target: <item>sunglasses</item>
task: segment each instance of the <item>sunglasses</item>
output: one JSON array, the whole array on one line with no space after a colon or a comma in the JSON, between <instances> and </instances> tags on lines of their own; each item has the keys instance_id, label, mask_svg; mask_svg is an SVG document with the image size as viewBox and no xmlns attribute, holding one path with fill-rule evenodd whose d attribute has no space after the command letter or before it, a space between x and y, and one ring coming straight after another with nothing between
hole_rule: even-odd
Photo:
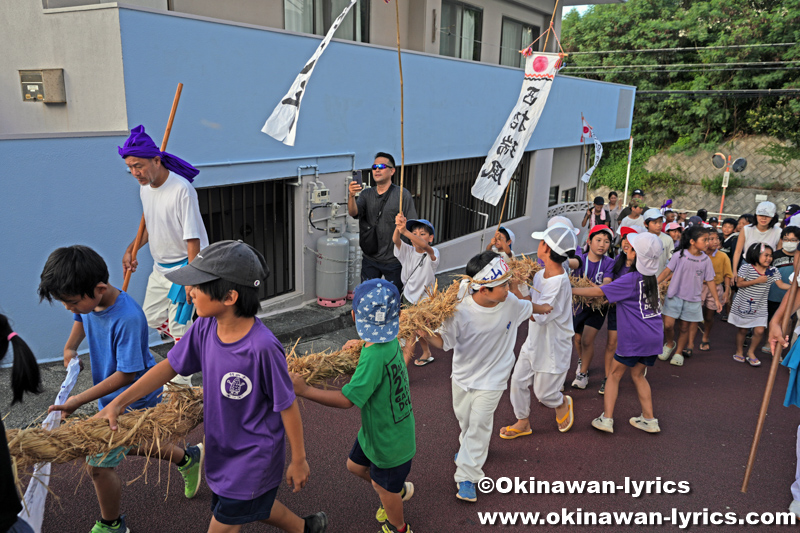
<instances>
[{"instance_id":1,"label":"sunglasses","mask_svg":"<svg viewBox=\"0 0 800 533\"><path fill-rule=\"evenodd\" d=\"M390 165L386 164L373 164L372 167L373 170L376 170L381 169L381 170L389 168L395 168Z\"/></svg>"}]
</instances>

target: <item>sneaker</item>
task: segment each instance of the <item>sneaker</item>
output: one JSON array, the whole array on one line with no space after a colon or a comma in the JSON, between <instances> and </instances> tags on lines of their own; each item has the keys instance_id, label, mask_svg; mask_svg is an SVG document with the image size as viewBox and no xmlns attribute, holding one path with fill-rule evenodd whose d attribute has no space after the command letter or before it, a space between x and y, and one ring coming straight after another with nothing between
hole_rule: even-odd
<instances>
[{"instance_id":1,"label":"sneaker","mask_svg":"<svg viewBox=\"0 0 800 533\"><path fill-rule=\"evenodd\" d=\"M789 511L799 518L800 518L800 501L796 500L793 500L789 507Z\"/></svg>"},{"instance_id":2,"label":"sneaker","mask_svg":"<svg viewBox=\"0 0 800 533\"><path fill-rule=\"evenodd\" d=\"M413 483L409 482L405 482L400 494L403 502L409 501L414 494L414 487ZM380 522L387 522L387 517L386 512L382 504L381 504L376 514L376 519Z\"/></svg>"},{"instance_id":3,"label":"sneaker","mask_svg":"<svg viewBox=\"0 0 800 533\"><path fill-rule=\"evenodd\" d=\"M458 491L456 496L458 499L470 502L476 502L477 500L476 487L475 483L468 481L463 481L458 483Z\"/></svg>"},{"instance_id":4,"label":"sneaker","mask_svg":"<svg viewBox=\"0 0 800 533\"><path fill-rule=\"evenodd\" d=\"M679 366L683 366L684 361L684 357L680 354L675 353L672 357L670 361L671 366L672 365Z\"/></svg>"},{"instance_id":5,"label":"sneaker","mask_svg":"<svg viewBox=\"0 0 800 533\"><path fill-rule=\"evenodd\" d=\"M398 533L398 530L388 522L384 522L382 529L379 533ZM405 525L406 528L404 533L413 533L408 522Z\"/></svg>"},{"instance_id":6,"label":"sneaker","mask_svg":"<svg viewBox=\"0 0 800 533\"><path fill-rule=\"evenodd\" d=\"M768 354L772 354L772 351L769 343L767 343L761 348L762 353Z\"/></svg>"},{"instance_id":7,"label":"sneaker","mask_svg":"<svg viewBox=\"0 0 800 533\"><path fill-rule=\"evenodd\" d=\"M605 432L612 433L614 432L613 427L613 418L606 418L603 413L592 421L592 426L597 429Z\"/></svg>"},{"instance_id":8,"label":"sneaker","mask_svg":"<svg viewBox=\"0 0 800 533\"><path fill-rule=\"evenodd\" d=\"M126 525L126 516L121 514L120 518L120 522L116 527L112 527L105 524L100 521L96 521L96 523L92 529L90 533L106 533L110 532L119 533L130 533L130 531Z\"/></svg>"},{"instance_id":9,"label":"sneaker","mask_svg":"<svg viewBox=\"0 0 800 533\"><path fill-rule=\"evenodd\" d=\"M584 373L578 372L571 386L574 388L583 389L587 388L588 382L588 373Z\"/></svg>"},{"instance_id":10,"label":"sneaker","mask_svg":"<svg viewBox=\"0 0 800 533\"><path fill-rule=\"evenodd\" d=\"M643 415L638 417L634 417L630 419L630 424L635 427L646 432L651 433L656 433L660 432L660 428L657 419L653 419L649 420L645 419Z\"/></svg>"},{"instance_id":11,"label":"sneaker","mask_svg":"<svg viewBox=\"0 0 800 533\"><path fill-rule=\"evenodd\" d=\"M201 443L195 446L188 446L185 450L186 454L189 455L189 462L183 466L178 468L180 473L184 479L185 485L185 496L190 499L195 496L200 486L202 470L204 459L204 445Z\"/></svg>"},{"instance_id":12,"label":"sneaker","mask_svg":"<svg viewBox=\"0 0 800 533\"><path fill-rule=\"evenodd\" d=\"M599 394L604 395L605 390L605 386L607 378L604 378L602 382L601 386L598 392Z\"/></svg>"},{"instance_id":13,"label":"sneaker","mask_svg":"<svg viewBox=\"0 0 800 533\"><path fill-rule=\"evenodd\" d=\"M724 313L722 313L721 315L720 313L720 318L723 322L727 322L728 320L728 315Z\"/></svg>"},{"instance_id":14,"label":"sneaker","mask_svg":"<svg viewBox=\"0 0 800 533\"><path fill-rule=\"evenodd\" d=\"M323 512L318 512L318 513L304 517L302 518L305 522L305 530L314 533L325 533L328 523L327 515Z\"/></svg>"},{"instance_id":15,"label":"sneaker","mask_svg":"<svg viewBox=\"0 0 800 533\"><path fill-rule=\"evenodd\" d=\"M664 343L662 352L658 357L660 360L665 361L669 359L672 352L676 347L676 343L674 343L672 347L670 347Z\"/></svg>"}]
</instances>

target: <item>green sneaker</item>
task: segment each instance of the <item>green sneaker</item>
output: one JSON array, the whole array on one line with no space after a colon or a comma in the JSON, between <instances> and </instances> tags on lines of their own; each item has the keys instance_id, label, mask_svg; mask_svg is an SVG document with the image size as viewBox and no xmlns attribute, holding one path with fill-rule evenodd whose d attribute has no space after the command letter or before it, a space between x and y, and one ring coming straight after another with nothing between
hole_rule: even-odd
<instances>
[{"instance_id":1,"label":"green sneaker","mask_svg":"<svg viewBox=\"0 0 800 533\"><path fill-rule=\"evenodd\" d=\"M201 478L204 459L204 445L201 443L195 446L188 446L185 451L189 458L188 463L183 466L178 468L180 473L184 479L185 485L185 496L190 499L196 495L201 483Z\"/></svg>"},{"instance_id":2,"label":"green sneaker","mask_svg":"<svg viewBox=\"0 0 800 533\"><path fill-rule=\"evenodd\" d=\"M413 483L409 482L405 482L400 494L403 502L410 500L414 493L414 487ZM382 504L377 511L375 516L377 521L382 522L387 522L387 514Z\"/></svg>"},{"instance_id":3,"label":"green sneaker","mask_svg":"<svg viewBox=\"0 0 800 533\"><path fill-rule=\"evenodd\" d=\"M130 531L126 525L126 516L121 514L120 518L120 522L116 527L112 527L105 524L100 521L96 521L96 523L92 529L90 533L130 533Z\"/></svg>"},{"instance_id":4,"label":"green sneaker","mask_svg":"<svg viewBox=\"0 0 800 533\"><path fill-rule=\"evenodd\" d=\"M398 533L398 530L392 526L389 522L384 522L382 529L378 533ZM414 533L406 522L406 529L404 533Z\"/></svg>"}]
</instances>

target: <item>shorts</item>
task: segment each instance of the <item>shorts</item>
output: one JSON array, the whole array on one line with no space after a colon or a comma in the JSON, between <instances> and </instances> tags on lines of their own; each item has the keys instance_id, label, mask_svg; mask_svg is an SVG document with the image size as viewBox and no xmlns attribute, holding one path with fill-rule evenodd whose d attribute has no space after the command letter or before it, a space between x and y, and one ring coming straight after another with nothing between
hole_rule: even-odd
<instances>
[{"instance_id":1,"label":"shorts","mask_svg":"<svg viewBox=\"0 0 800 533\"><path fill-rule=\"evenodd\" d=\"M86 463L93 467L110 468L114 468L118 466L132 448L131 446L122 446L111 449L109 452L86 457Z\"/></svg>"},{"instance_id":2,"label":"shorts","mask_svg":"<svg viewBox=\"0 0 800 533\"><path fill-rule=\"evenodd\" d=\"M616 305L610 305L607 312L608 319L608 323L607 330L610 331L617 331L617 324Z\"/></svg>"},{"instance_id":3,"label":"shorts","mask_svg":"<svg viewBox=\"0 0 800 533\"><path fill-rule=\"evenodd\" d=\"M703 287L701 293L701 300L703 307L709 309L716 310L713 296L707 284L703 284ZM723 280L723 284L717 284L716 287L717 295L723 307L726 303L724 284L725 283Z\"/></svg>"},{"instance_id":4,"label":"shorts","mask_svg":"<svg viewBox=\"0 0 800 533\"><path fill-rule=\"evenodd\" d=\"M406 478L410 472L412 460L392 468L385 469L375 466L364 453L357 437L349 456L350 460L359 465L370 468L370 478L380 486L389 492L394 493L400 493L403 489Z\"/></svg>"},{"instance_id":5,"label":"shorts","mask_svg":"<svg viewBox=\"0 0 800 533\"><path fill-rule=\"evenodd\" d=\"M240 500L220 496L212 492L211 508L214 518L219 522L226 525L240 525L265 520L270 517L272 508L278 491L278 487L276 487L253 499L247 500Z\"/></svg>"},{"instance_id":6,"label":"shorts","mask_svg":"<svg viewBox=\"0 0 800 533\"><path fill-rule=\"evenodd\" d=\"M702 309L701 302L688 302L678 297L671 298L667 297L664 302L662 308L662 314L675 319L679 319L688 322L703 322Z\"/></svg>"},{"instance_id":7,"label":"shorts","mask_svg":"<svg viewBox=\"0 0 800 533\"><path fill-rule=\"evenodd\" d=\"M574 332L577 334L582 334L585 326L591 327L599 331L602 327L605 320L605 313L607 313L607 307L602 311L596 311L590 308L582 308L579 313L573 316L573 320Z\"/></svg>"},{"instance_id":8,"label":"shorts","mask_svg":"<svg viewBox=\"0 0 800 533\"><path fill-rule=\"evenodd\" d=\"M631 368L635 367L639 363L650 367L654 366L655 362L657 358L657 355L648 356L640 357L636 356L632 357L628 357L622 356L615 354L613 359L620 363Z\"/></svg>"}]
</instances>

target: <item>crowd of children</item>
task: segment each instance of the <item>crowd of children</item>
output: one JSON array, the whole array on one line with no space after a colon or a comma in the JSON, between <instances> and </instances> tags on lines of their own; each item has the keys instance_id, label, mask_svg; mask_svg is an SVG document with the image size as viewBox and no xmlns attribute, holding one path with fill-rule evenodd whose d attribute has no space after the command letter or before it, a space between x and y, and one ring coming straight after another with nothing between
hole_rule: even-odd
<instances>
[{"instance_id":1,"label":"crowd of children","mask_svg":"<svg viewBox=\"0 0 800 533\"><path fill-rule=\"evenodd\" d=\"M574 423L574 398L563 393L574 350L578 353L573 389L587 389L596 335L607 321L608 336L604 351L603 410L591 423L594 428L612 434L620 380L629 368L642 410L629 424L648 433L660 432L646 371L658 358L680 367L692 356L698 328L703 325L699 351L708 351L716 312L737 329L735 361L759 366L756 350L773 315L786 312L780 304L789 285L800 227L779 223L774 203L760 202L754 215L708 220L705 210L685 220L669 209L648 209L640 193L622 220L614 221L599 197L587 212L582 225L589 223L585 245L579 248L579 231L565 217L552 217L544 231L533 232L540 268L527 287L516 284L509 267L515 235L501 225L486 250L469 260L455 312L434 335L419 331L417 342L404 346L397 340L401 308L418 303L432 289L440 258L431 221L406 219L402 213L395 218L394 253L402 265L403 293L387 280L368 280L355 289L352 315L363 346L354 376L341 390L316 389L288 371L283 346L258 318L258 287L268 274L267 262L257 250L239 241L220 241L209 246L189 264L165 275L170 282L186 287L199 317L161 363L156 364L147 346L147 322L138 303L108 282L107 265L95 251L83 246L62 247L51 254L41 275L39 298L62 303L75 320L64 350L65 366L73 358L82 339L88 338L94 386L49 409L67 415L94 399L113 431L122 412L156 405L162 386L177 374L203 373L205 446L160 446L159 458L174 463L184 478L186 498L195 496L204 470L212 495L209 532L238 531L244 523L262 521L289 532L323 532L328 524L323 511L301 518L278 501L277 494L283 479L298 492L310 479L297 396L337 409L360 408L362 425L346 460L347 470L371 484L380 501L376 515L384 533L411 533L403 508L415 491L408 479L416 450L415 423L407 366L433 363L430 347L452 351L452 407L460 428L454 475L459 500L475 502L494 427L494 414L507 387L516 421L500 429L499 437L508 440L531 435L531 388L538 401L554 411L557 430L567 433ZM128 531L121 501L121 482L114 469L129 454L144 454L136 447L123 446L99 457L88 457L101 514L92 532ZM21 362L29 351L1 318L0 359L13 340ZM39 390L27 356L25 377L13 386L16 401L24 390ZM513 353L519 325L528 322L528 334L518 356ZM585 302L605 298L604 305L572 305L575 296ZM670 282L662 303L659 285ZM286 468L285 440L290 444L289 464ZM255 477L245 475L255 469L265 474ZM583 280L574 289L570 278ZM417 343L422 357L414 358Z\"/></svg>"}]
</instances>

